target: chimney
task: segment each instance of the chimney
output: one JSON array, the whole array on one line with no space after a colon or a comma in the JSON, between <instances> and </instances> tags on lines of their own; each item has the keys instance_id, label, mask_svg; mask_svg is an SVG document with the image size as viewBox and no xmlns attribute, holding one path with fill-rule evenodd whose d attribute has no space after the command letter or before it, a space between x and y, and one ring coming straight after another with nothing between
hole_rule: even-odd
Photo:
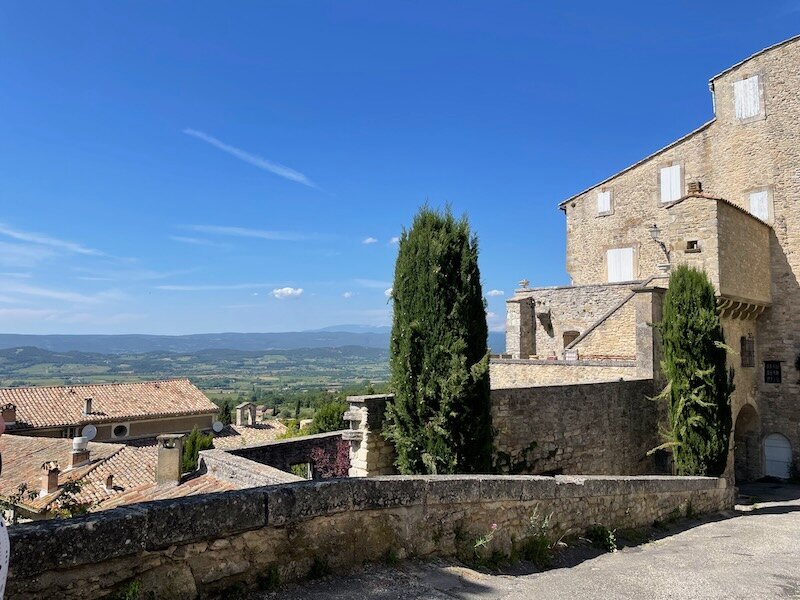
<instances>
[{"instance_id":1,"label":"chimney","mask_svg":"<svg viewBox=\"0 0 800 600\"><path fill-rule=\"evenodd\" d=\"M84 437L75 437L73 440L73 446L70 461L69 469L72 469L86 465L90 462L90 453L88 449L88 438Z\"/></svg>"},{"instance_id":2,"label":"chimney","mask_svg":"<svg viewBox=\"0 0 800 600\"><path fill-rule=\"evenodd\" d=\"M84 417L85 416L92 414L92 406L93 402L91 397L86 397L84 400L84 408L82 413Z\"/></svg>"},{"instance_id":3,"label":"chimney","mask_svg":"<svg viewBox=\"0 0 800 600\"><path fill-rule=\"evenodd\" d=\"M703 189L702 188L702 183L699 181L693 181L688 183L687 188L687 194L693 194L702 193Z\"/></svg>"},{"instance_id":4,"label":"chimney","mask_svg":"<svg viewBox=\"0 0 800 600\"><path fill-rule=\"evenodd\" d=\"M157 437L158 451L158 455L156 473L156 484L172 483L176 484L180 483L182 471L183 434L164 434Z\"/></svg>"},{"instance_id":5,"label":"chimney","mask_svg":"<svg viewBox=\"0 0 800 600\"><path fill-rule=\"evenodd\" d=\"M16 407L13 403L9 403L1 407L2 414L2 418L6 425L14 425L16 422Z\"/></svg>"},{"instance_id":6,"label":"chimney","mask_svg":"<svg viewBox=\"0 0 800 600\"><path fill-rule=\"evenodd\" d=\"M58 480L60 472L56 461L49 461L42 464L43 473L42 478L42 484L39 496L43 497L58 490Z\"/></svg>"},{"instance_id":7,"label":"chimney","mask_svg":"<svg viewBox=\"0 0 800 600\"><path fill-rule=\"evenodd\" d=\"M109 474L106 479L105 482L105 489L108 493L114 490L113 481L113 474Z\"/></svg>"}]
</instances>

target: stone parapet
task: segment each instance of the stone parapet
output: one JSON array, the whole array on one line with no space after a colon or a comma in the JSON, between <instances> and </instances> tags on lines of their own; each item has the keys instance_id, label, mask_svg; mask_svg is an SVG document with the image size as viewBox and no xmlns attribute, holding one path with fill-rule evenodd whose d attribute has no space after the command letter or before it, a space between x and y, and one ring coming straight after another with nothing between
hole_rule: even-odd
<instances>
[{"instance_id":1,"label":"stone parapet","mask_svg":"<svg viewBox=\"0 0 800 600\"><path fill-rule=\"evenodd\" d=\"M303 482L134 505L66 520L54 520L10 527L11 559L7 596L9 600L59 598L68 600L107 596L136 581L140 583L142 597L182 599L223 595L231 589L253 589L272 572L284 581L305 577L315 564L324 563L331 568L345 568L380 559L392 551L399 556L454 555L466 538L468 544L497 524L494 544L503 551L511 551L512 539L524 540L532 514L552 514L553 534L579 533L598 522L610 528L643 526L675 514L714 512L732 507L732 490L724 479L681 477L396 476Z\"/></svg>"},{"instance_id":2,"label":"stone parapet","mask_svg":"<svg viewBox=\"0 0 800 600\"><path fill-rule=\"evenodd\" d=\"M348 396L349 407L344 416L345 421L350 421L350 429L343 432L343 439L350 442L350 462L349 477L368 477L380 475L391 475L397 472L394 466L395 455L393 447L382 435L382 431L387 403L392 399L392 395Z\"/></svg>"},{"instance_id":3,"label":"stone parapet","mask_svg":"<svg viewBox=\"0 0 800 600\"><path fill-rule=\"evenodd\" d=\"M260 444L225 450L229 454L272 467L281 471L289 472L294 465L313 464L312 453L315 449L320 449L328 456L335 457L344 432L340 431L295 437L282 440L269 441Z\"/></svg>"}]
</instances>

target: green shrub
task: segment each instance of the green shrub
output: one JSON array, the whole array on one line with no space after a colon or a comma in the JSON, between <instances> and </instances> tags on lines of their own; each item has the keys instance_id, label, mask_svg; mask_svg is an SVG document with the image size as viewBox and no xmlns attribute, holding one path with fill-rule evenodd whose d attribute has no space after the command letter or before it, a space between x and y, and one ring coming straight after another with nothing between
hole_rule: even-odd
<instances>
[{"instance_id":1,"label":"green shrub","mask_svg":"<svg viewBox=\"0 0 800 600\"><path fill-rule=\"evenodd\" d=\"M322 405L316 411L314 415L313 420L308 430L308 434L316 434L337 431L345 428L343 417L348 405L342 401L334 401Z\"/></svg>"},{"instance_id":2,"label":"green shrub","mask_svg":"<svg viewBox=\"0 0 800 600\"><path fill-rule=\"evenodd\" d=\"M540 518L537 507L530 519L526 536L521 549L521 554L524 559L533 562L538 568L547 568L552 564L553 554L555 543L551 536L551 530L550 521L552 513Z\"/></svg>"},{"instance_id":3,"label":"green shrub","mask_svg":"<svg viewBox=\"0 0 800 600\"><path fill-rule=\"evenodd\" d=\"M603 549L608 552L616 552L617 548L615 532L602 525L597 524L588 528L586 532L586 536L595 548Z\"/></svg>"}]
</instances>

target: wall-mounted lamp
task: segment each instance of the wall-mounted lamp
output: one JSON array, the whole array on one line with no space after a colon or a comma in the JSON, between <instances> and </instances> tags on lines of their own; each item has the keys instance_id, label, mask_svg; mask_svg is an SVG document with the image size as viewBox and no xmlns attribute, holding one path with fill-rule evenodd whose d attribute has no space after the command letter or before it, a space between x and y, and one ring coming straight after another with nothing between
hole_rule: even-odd
<instances>
[{"instance_id":1,"label":"wall-mounted lamp","mask_svg":"<svg viewBox=\"0 0 800 600\"><path fill-rule=\"evenodd\" d=\"M660 246L665 255L666 259L666 269L662 270L668 270L671 262L670 253L665 243L660 239L661 231L656 224L652 224L648 229L652 239Z\"/></svg>"}]
</instances>

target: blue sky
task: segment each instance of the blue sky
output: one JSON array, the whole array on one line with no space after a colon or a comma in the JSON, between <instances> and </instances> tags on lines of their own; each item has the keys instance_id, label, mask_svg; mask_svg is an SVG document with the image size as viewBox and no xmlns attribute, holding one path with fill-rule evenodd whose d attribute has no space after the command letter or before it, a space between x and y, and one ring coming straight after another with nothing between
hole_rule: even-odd
<instances>
[{"instance_id":1,"label":"blue sky","mask_svg":"<svg viewBox=\"0 0 800 600\"><path fill-rule=\"evenodd\" d=\"M392 242L426 198L435 207L450 201L456 213L467 212L480 240L482 270L492 329L502 328L505 300L523 276L536 285L564 284L564 220L557 203L689 131L712 117L708 78L752 53L800 32L800 2L696 2L316 2L7 2L0 10L0 266L0 331L26 333L170 333L300 330L345 323L389 325L391 312L385 293L391 282L396 246Z\"/></svg>"}]
</instances>

